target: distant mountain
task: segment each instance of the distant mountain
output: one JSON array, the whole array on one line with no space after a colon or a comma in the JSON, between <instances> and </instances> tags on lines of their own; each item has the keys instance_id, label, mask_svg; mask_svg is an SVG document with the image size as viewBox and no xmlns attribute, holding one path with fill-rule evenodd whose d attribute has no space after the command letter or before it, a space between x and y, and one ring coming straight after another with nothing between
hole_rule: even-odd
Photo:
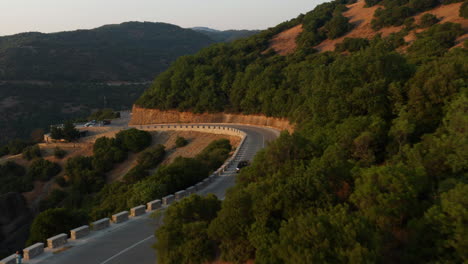
<instances>
[{"instance_id":1,"label":"distant mountain","mask_svg":"<svg viewBox=\"0 0 468 264\"><path fill-rule=\"evenodd\" d=\"M191 54L216 42L205 34L173 25L161 23L137 22L128 22L115 25L108 25L89 30L81 30L48 34L33 32L0 37L0 145L15 137L28 138L32 130L47 128L49 124L62 122L67 119L88 116L93 109L108 107L116 109L129 108L147 86L154 76L167 69L171 63L181 56Z\"/></svg>"},{"instance_id":2,"label":"distant mountain","mask_svg":"<svg viewBox=\"0 0 468 264\"><path fill-rule=\"evenodd\" d=\"M242 38L249 37L256 34L260 32L260 30L230 30L222 31L206 27L193 27L192 30L202 33L208 36L213 40L217 42L229 42Z\"/></svg>"},{"instance_id":3,"label":"distant mountain","mask_svg":"<svg viewBox=\"0 0 468 264\"><path fill-rule=\"evenodd\" d=\"M46 34L34 32L0 37L0 80L23 80L72 81L143 81L152 80L155 75L163 71L179 56L191 54L215 42L214 40L205 34L166 23L134 22L128 22L120 24L103 26L95 29Z\"/></svg>"},{"instance_id":4,"label":"distant mountain","mask_svg":"<svg viewBox=\"0 0 468 264\"><path fill-rule=\"evenodd\" d=\"M194 27L190 29L201 32L222 32L219 30L214 29L207 27Z\"/></svg>"}]
</instances>

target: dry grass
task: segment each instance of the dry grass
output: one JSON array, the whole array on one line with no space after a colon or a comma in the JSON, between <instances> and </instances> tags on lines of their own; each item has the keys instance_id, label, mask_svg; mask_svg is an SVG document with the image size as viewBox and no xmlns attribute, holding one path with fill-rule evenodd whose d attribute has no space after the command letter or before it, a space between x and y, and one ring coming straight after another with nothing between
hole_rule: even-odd
<instances>
[{"instance_id":1,"label":"dry grass","mask_svg":"<svg viewBox=\"0 0 468 264\"><path fill-rule=\"evenodd\" d=\"M383 6L375 6L366 8L364 0L359 0L355 3L347 6L349 9L342 15L350 19L350 23L354 24L355 28L343 36L333 40L328 39L313 47L320 52L331 51L335 50L335 45L342 42L346 38L364 38L371 39L379 33L384 37L402 30L404 26L392 27L386 27L375 32L371 27L371 22L374 16L374 11ZM449 22L461 24L464 30L468 32L468 20L459 16L459 10L462 3L453 3L455 4L443 5L428 11L423 12L414 16L416 25L424 14L428 13L436 15L441 21L438 23L444 23ZM297 49L296 38L302 31L302 24L293 28L287 30L275 36L271 41L270 49L275 50L278 54L285 55L293 53ZM415 29L405 37L405 41L410 43L416 39L416 34L424 31L426 29ZM457 39L456 43L456 47L463 47L463 42L468 36L465 34ZM400 49L401 52L406 49Z\"/></svg>"},{"instance_id":2,"label":"dry grass","mask_svg":"<svg viewBox=\"0 0 468 264\"><path fill-rule=\"evenodd\" d=\"M281 55L287 55L292 53L296 50L297 46L296 40L300 33L302 33L303 29L302 24L282 32L273 37L270 44L270 48L268 49L272 49L276 52Z\"/></svg>"},{"instance_id":3,"label":"dry grass","mask_svg":"<svg viewBox=\"0 0 468 264\"><path fill-rule=\"evenodd\" d=\"M194 157L198 154L213 141L223 138L229 139L232 145L236 147L240 142L240 138L232 136L212 134L208 133L185 131L167 131L163 132L152 132L153 140L152 146L159 144L165 145L167 153L166 157L161 164L167 164L172 162L178 156L190 158ZM137 165L137 154L130 154L127 160L117 165L113 170L108 173L107 181L112 182L117 180L121 180L124 175L132 168ZM178 136L188 139L189 144L180 148L175 148L175 142Z\"/></svg>"}]
</instances>

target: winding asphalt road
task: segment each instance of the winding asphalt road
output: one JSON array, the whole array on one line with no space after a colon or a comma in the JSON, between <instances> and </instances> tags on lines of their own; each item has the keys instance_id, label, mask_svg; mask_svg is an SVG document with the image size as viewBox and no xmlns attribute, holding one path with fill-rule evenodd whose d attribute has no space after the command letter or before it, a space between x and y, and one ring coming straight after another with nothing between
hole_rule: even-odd
<instances>
[{"instance_id":1,"label":"winding asphalt road","mask_svg":"<svg viewBox=\"0 0 468 264\"><path fill-rule=\"evenodd\" d=\"M39 258L26 263L63 264L129 264L133 263L144 264L152 264L156 263L156 258L155 251L150 247L155 243L154 232L157 227L162 224L160 216L155 216L147 213L147 214L131 219L125 223L112 225L107 229L96 233L92 232L90 236L76 241L71 241L67 244L68 248L64 248L63 251L54 253L48 251ZM239 156L238 161L243 160L252 160L256 153L266 145L270 141L278 137L279 131L267 128L243 125L224 125L240 129L246 133L247 137L245 143L239 151ZM231 167L207 187L197 193L205 196L207 193L213 193L223 200L227 189L235 184L235 165Z\"/></svg>"}]
</instances>

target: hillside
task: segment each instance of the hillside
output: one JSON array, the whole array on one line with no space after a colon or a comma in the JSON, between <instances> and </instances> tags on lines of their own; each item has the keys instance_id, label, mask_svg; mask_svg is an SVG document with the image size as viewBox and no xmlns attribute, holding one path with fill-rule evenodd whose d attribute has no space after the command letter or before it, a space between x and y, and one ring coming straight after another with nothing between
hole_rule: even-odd
<instances>
[{"instance_id":1,"label":"hillside","mask_svg":"<svg viewBox=\"0 0 468 264\"><path fill-rule=\"evenodd\" d=\"M468 1L392 0L367 0L363 2L339 0L319 5L312 11L248 38L228 44L216 44L193 55L180 58L166 71L157 77L150 88L137 100L135 109L149 108L171 114L174 110L198 114L213 113L260 115L289 119L296 126L293 134L285 133L258 155L252 165L239 174L236 186L228 194L222 205L209 214L197 209L210 201L194 198L178 204L166 221L166 226L157 231L157 249L160 262L181 263L188 259L204 263L218 258L235 263L303 263L467 263L468 183L468 108L468 51L465 44L459 43L467 33Z\"/></svg>"},{"instance_id":2,"label":"hillside","mask_svg":"<svg viewBox=\"0 0 468 264\"><path fill-rule=\"evenodd\" d=\"M108 25L90 30L81 30L48 34L36 33L24 33L0 38L0 145L14 138L29 138L32 131L36 129L47 129L48 125L62 122L64 120L87 116L94 110L100 108L129 109L132 103L140 95L154 75L166 69L178 57L193 53L215 42L210 38L203 34L173 25L161 23L151 23L130 22L117 25Z\"/></svg>"},{"instance_id":3,"label":"hillside","mask_svg":"<svg viewBox=\"0 0 468 264\"><path fill-rule=\"evenodd\" d=\"M212 39L216 42L231 42L238 39L243 38L245 38L251 36L260 32L260 30L227 30L223 31L209 28L205 27L195 27L190 29L201 33L206 35Z\"/></svg>"},{"instance_id":4,"label":"hillside","mask_svg":"<svg viewBox=\"0 0 468 264\"><path fill-rule=\"evenodd\" d=\"M164 70L177 58L183 55L191 54L215 42L201 33L173 25L161 23L139 22L128 22L117 25L108 25L90 30L82 30L45 34L35 32L18 34L12 36L0 37L0 80L22 80L73 81L144 81L151 80L154 75Z\"/></svg>"}]
</instances>

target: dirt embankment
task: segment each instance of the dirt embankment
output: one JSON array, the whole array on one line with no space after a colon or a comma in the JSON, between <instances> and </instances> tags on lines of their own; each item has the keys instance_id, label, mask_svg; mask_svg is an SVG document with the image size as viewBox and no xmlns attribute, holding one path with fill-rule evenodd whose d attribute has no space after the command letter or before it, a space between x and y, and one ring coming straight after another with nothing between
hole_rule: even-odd
<instances>
[{"instance_id":1,"label":"dirt embankment","mask_svg":"<svg viewBox=\"0 0 468 264\"><path fill-rule=\"evenodd\" d=\"M242 124L272 127L281 130L287 130L291 132L294 130L294 127L287 119L283 118L267 117L263 115L245 115L239 114L217 113L209 113L197 114L189 112L180 112L173 110L163 111L156 109L148 109L134 106L132 112L132 117L129 125L167 124L172 123L221 123Z\"/></svg>"}]
</instances>

